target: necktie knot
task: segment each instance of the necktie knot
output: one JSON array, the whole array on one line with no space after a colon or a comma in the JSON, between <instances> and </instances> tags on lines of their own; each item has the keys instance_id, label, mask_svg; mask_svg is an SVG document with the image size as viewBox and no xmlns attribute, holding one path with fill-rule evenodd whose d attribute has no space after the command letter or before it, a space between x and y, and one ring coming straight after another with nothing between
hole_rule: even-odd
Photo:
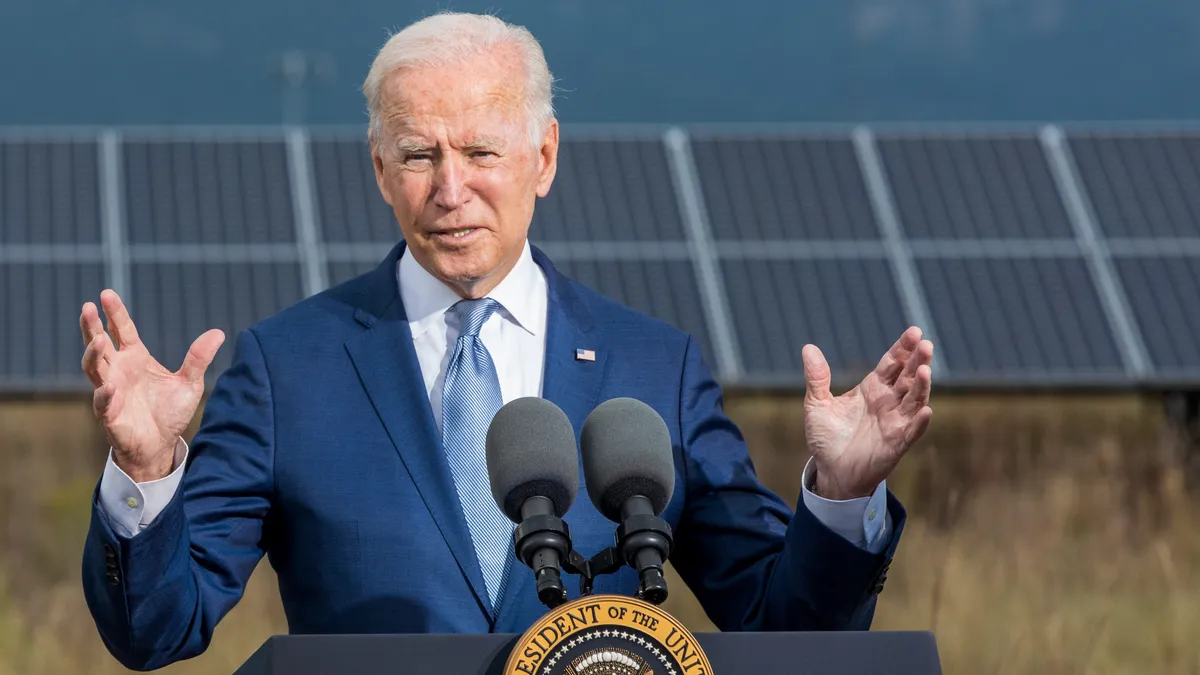
<instances>
[{"instance_id":1,"label":"necktie knot","mask_svg":"<svg viewBox=\"0 0 1200 675\"><path fill-rule=\"evenodd\" d=\"M450 309L459 319L460 323L459 336L477 336L482 326L499 307L499 303L495 300L490 298L483 298L474 300L461 300Z\"/></svg>"}]
</instances>

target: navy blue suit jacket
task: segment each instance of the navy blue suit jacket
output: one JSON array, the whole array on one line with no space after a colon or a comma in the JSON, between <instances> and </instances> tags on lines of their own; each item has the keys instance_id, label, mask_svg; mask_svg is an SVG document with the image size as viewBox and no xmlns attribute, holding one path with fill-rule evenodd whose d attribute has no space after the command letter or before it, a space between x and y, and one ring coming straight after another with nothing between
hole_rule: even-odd
<instances>
[{"instance_id":1,"label":"navy blue suit jacket","mask_svg":"<svg viewBox=\"0 0 1200 675\"><path fill-rule=\"evenodd\" d=\"M181 489L154 522L132 539L116 534L96 501L81 565L86 600L106 647L127 667L150 670L203 652L216 625L241 597L246 581L265 553L274 567L291 633L522 632L543 614L528 569L517 563L497 612L488 610L483 580L441 448L394 275L402 243L376 269L297 304L237 335L232 365L218 378L193 441ZM694 339L679 330L628 309L564 277L536 248L533 254L548 278L549 298L543 396L563 409L578 432L593 407L612 397L635 397L650 404L667 421L674 445L677 488L664 516L676 533L672 562L721 630L869 629L879 588L903 527L905 511L888 495L894 534L883 554L869 554L828 529L799 504L797 513L758 481L741 434L722 411L722 395ZM587 496L581 474L581 493L566 517L577 549L588 556L613 543L614 524L602 518ZM633 594L638 583L629 568L596 582L596 593ZM595 362L575 360L576 348L594 349ZM573 598L578 578L565 576Z\"/></svg>"}]
</instances>

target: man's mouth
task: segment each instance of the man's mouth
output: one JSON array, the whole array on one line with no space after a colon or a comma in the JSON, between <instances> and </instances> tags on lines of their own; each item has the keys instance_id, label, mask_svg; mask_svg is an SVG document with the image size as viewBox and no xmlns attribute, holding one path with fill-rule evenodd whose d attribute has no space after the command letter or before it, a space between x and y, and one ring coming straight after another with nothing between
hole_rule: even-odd
<instances>
[{"instance_id":1,"label":"man's mouth","mask_svg":"<svg viewBox=\"0 0 1200 675\"><path fill-rule=\"evenodd\" d=\"M444 242L463 242L469 240L483 228L473 227L458 228L445 230L434 233L432 237L436 240Z\"/></svg>"}]
</instances>

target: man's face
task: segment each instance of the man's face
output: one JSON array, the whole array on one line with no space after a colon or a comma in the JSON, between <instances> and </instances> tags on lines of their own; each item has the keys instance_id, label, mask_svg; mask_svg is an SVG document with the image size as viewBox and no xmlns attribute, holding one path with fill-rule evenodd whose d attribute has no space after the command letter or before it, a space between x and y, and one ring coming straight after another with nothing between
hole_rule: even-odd
<instances>
[{"instance_id":1,"label":"man's face","mask_svg":"<svg viewBox=\"0 0 1200 675\"><path fill-rule=\"evenodd\" d=\"M481 297L494 288L515 265L523 249L537 197L546 196L555 174L558 142L558 124L553 122L539 148L529 142L524 101L524 79L517 49L504 46L456 65L403 69L392 74L384 84L381 109L382 129L372 151L378 186L394 212L412 255L425 269L466 297Z\"/></svg>"}]
</instances>

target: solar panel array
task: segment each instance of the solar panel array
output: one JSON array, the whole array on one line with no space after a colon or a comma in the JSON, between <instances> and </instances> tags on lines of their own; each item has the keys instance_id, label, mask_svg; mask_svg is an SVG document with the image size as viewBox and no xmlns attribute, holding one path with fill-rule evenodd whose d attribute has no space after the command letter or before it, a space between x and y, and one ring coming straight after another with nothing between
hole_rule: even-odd
<instances>
[{"instance_id":1,"label":"solar panel array","mask_svg":"<svg viewBox=\"0 0 1200 675\"><path fill-rule=\"evenodd\" d=\"M716 374L728 385L802 387L801 347L811 341L822 348L842 384L857 382L908 325L918 324L936 341L935 372L939 384L1200 387L1200 136L1189 132L1065 130L1050 126L1017 131L853 128L843 130L623 129L565 128L555 184L536 209L531 237L568 276L635 308L697 335ZM255 130L0 131L0 317L0 391L85 390L77 318L80 305L110 286L125 296L150 350L176 368L194 337L214 326L230 335L279 309L376 266L400 236L392 213L380 196L362 132L292 128ZM231 348L219 354L214 373L227 366Z\"/></svg>"}]
</instances>

